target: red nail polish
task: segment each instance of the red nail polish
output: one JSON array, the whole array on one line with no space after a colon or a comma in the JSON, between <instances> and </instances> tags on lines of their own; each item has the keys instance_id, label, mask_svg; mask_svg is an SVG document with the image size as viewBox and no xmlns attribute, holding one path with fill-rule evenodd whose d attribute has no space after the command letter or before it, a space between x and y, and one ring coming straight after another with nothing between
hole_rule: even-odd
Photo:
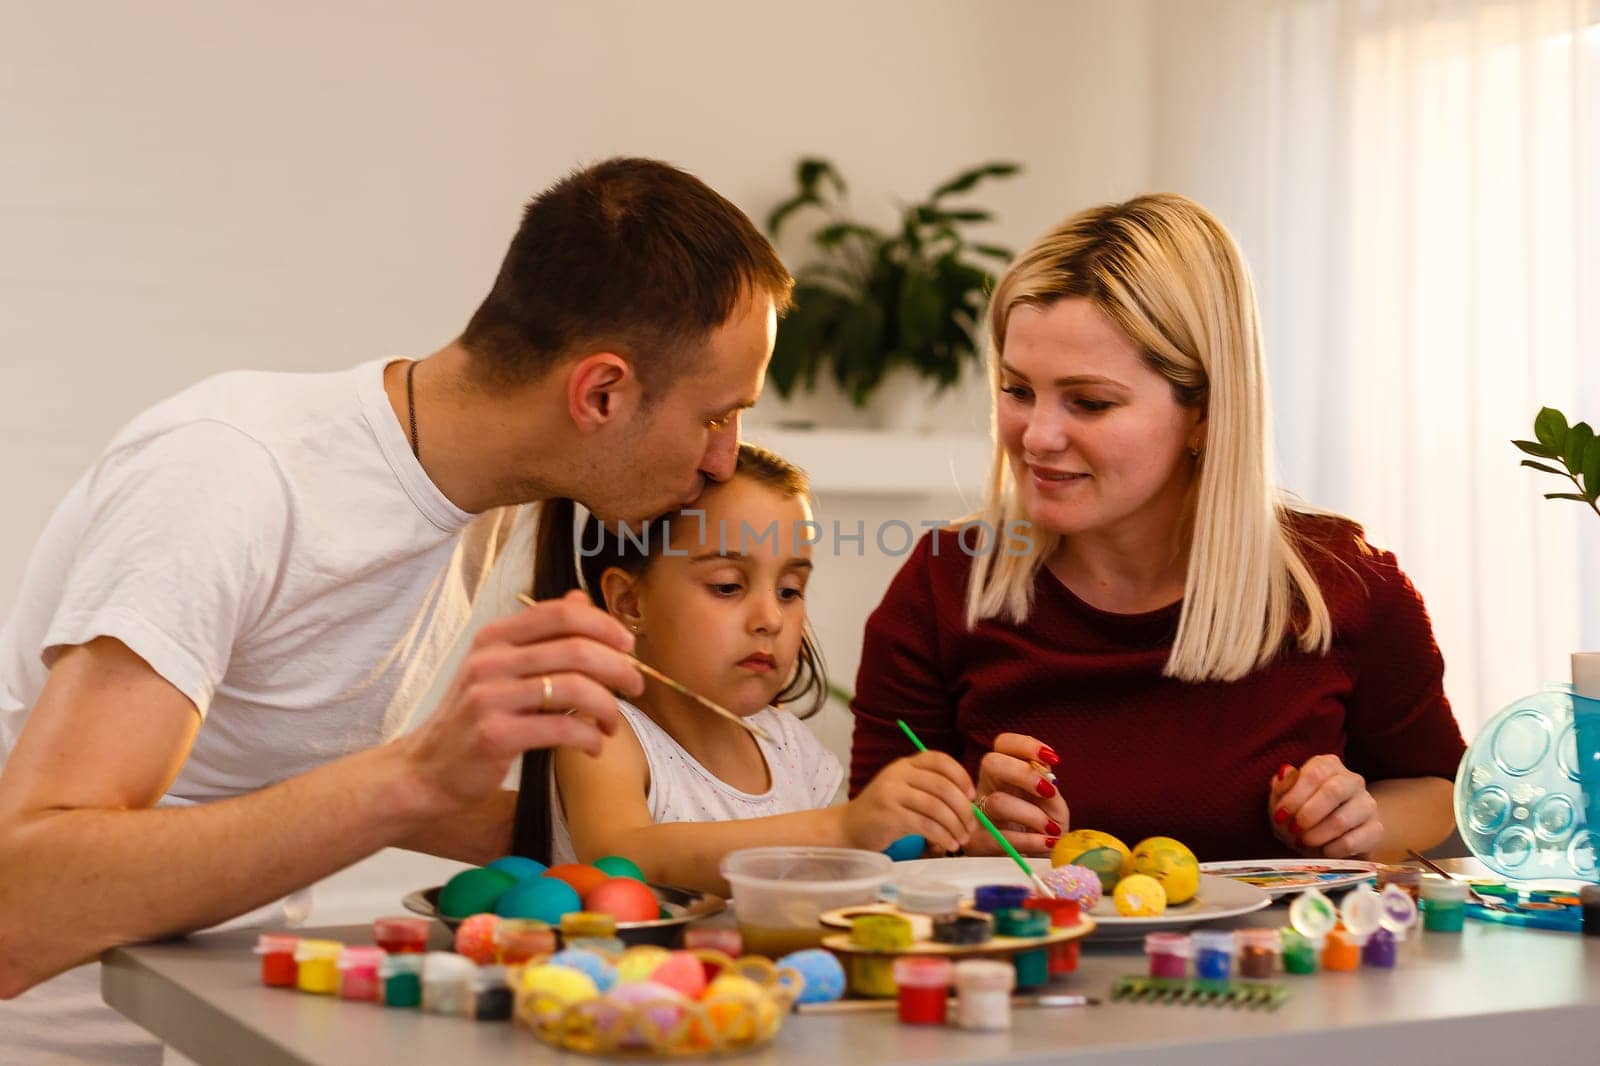
<instances>
[{"instance_id":1,"label":"red nail polish","mask_svg":"<svg viewBox=\"0 0 1600 1066\"><path fill-rule=\"evenodd\" d=\"M1281 766L1277 772L1276 779L1281 779L1283 778L1294 769L1292 765L1286 763Z\"/></svg>"},{"instance_id":2,"label":"red nail polish","mask_svg":"<svg viewBox=\"0 0 1600 1066\"><path fill-rule=\"evenodd\" d=\"M1045 828L1045 833L1053 837L1058 837L1061 831L1059 825L1052 820L1047 820Z\"/></svg>"},{"instance_id":3,"label":"red nail polish","mask_svg":"<svg viewBox=\"0 0 1600 1066\"><path fill-rule=\"evenodd\" d=\"M1056 796L1057 792L1056 788L1049 782L1041 778L1037 783L1036 788L1037 793L1044 798L1052 798Z\"/></svg>"},{"instance_id":4,"label":"red nail polish","mask_svg":"<svg viewBox=\"0 0 1600 1066\"><path fill-rule=\"evenodd\" d=\"M1052 849L1057 843L1060 837L1054 836L1047 836L1045 839L1045 846Z\"/></svg>"},{"instance_id":5,"label":"red nail polish","mask_svg":"<svg viewBox=\"0 0 1600 1066\"><path fill-rule=\"evenodd\" d=\"M1283 824L1288 818L1288 813L1284 808L1280 807L1275 812L1273 816L1275 824Z\"/></svg>"},{"instance_id":6,"label":"red nail polish","mask_svg":"<svg viewBox=\"0 0 1600 1066\"><path fill-rule=\"evenodd\" d=\"M1297 839L1298 844L1298 838L1303 831L1299 826L1297 819L1289 821L1288 829Z\"/></svg>"},{"instance_id":7,"label":"red nail polish","mask_svg":"<svg viewBox=\"0 0 1600 1066\"><path fill-rule=\"evenodd\" d=\"M1050 747L1046 745L1040 748L1037 756L1039 760L1051 766L1059 765L1060 759L1059 755Z\"/></svg>"}]
</instances>

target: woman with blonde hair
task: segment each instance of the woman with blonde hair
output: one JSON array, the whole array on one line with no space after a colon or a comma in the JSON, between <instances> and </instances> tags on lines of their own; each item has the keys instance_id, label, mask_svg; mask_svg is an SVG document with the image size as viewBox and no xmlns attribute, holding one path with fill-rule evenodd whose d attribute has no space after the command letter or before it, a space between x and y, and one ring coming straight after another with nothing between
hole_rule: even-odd
<instances>
[{"instance_id":1,"label":"woman with blonde hair","mask_svg":"<svg viewBox=\"0 0 1600 1066\"><path fill-rule=\"evenodd\" d=\"M1464 746L1442 688L1443 666L1422 601L1389 554L1370 547L1354 522L1283 499L1273 482L1267 395L1255 298L1247 269L1231 235L1201 207L1179 195L1153 195L1079 212L1038 239L1001 278L989 307L995 448L987 505L978 515L922 538L868 623L856 698L852 788L905 751L896 718L905 718L931 747L952 753L977 777L981 803L1022 852L1043 855L1069 827L1104 829L1128 841L1159 834L1184 840L1204 861L1277 855L1391 857L1435 845L1451 831L1450 781ZM980 835L967 846L976 853L995 848Z\"/></svg>"}]
</instances>

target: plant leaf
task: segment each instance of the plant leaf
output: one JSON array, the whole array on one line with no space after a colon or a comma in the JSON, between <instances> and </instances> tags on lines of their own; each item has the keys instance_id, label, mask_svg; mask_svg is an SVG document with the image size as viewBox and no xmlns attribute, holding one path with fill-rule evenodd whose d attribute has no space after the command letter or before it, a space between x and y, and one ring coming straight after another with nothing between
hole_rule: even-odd
<instances>
[{"instance_id":1,"label":"plant leaf","mask_svg":"<svg viewBox=\"0 0 1600 1066\"><path fill-rule=\"evenodd\" d=\"M847 221L830 224L817 231L812 238L819 248L829 251L849 237L856 237L875 242L881 242L887 238L871 227Z\"/></svg>"},{"instance_id":2,"label":"plant leaf","mask_svg":"<svg viewBox=\"0 0 1600 1066\"><path fill-rule=\"evenodd\" d=\"M1534 423L1536 436L1540 442L1555 450L1558 458L1563 452L1568 429L1566 418L1561 412L1553 408L1545 407L1537 415Z\"/></svg>"},{"instance_id":3,"label":"plant leaf","mask_svg":"<svg viewBox=\"0 0 1600 1066\"><path fill-rule=\"evenodd\" d=\"M1008 248L996 245L974 243L970 247L974 252L1004 261L1008 261L1014 256L1014 252Z\"/></svg>"},{"instance_id":4,"label":"plant leaf","mask_svg":"<svg viewBox=\"0 0 1600 1066\"><path fill-rule=\"evenodd\" d=\"M1590 503L1600 500L1600 438L1594 438L1586 446L1582 466L1582 476L1585 494Z\"/></svg>"},{"instance_id":5,"label":"plant leaf","mask_svg":"<svg viewBox=\"0 0 1600 1066\"><path fill-rule=\"evenodd\" d=\"M1563 451L1563 460L1568 470L1575 475L1582 472L1585 452L1588 445L1595 437L1593 430L1586 422L1579 422L1569 428Z\"/></svg>"},{"instance_id":6,"label":"plant leaf","mask_svg":"<svg viewBox=\"0 0 1600 1066\"><path fill-rule=\"evenodd\" d=\"M1540 443L1523 440L1513 440L1512 443L1524 453L1543 458L1560 460L1561 456L1554 450Z\"/></svg>"},{"instance_id":7,"label":"plant leaf","mask_svg":"<svg viewBox=\"0 0 1600 1066\"><path fill-rule=\"evenodd\" d=\"M1561 476L1567 476L1566 472L1547 465L1530 460L1523 460L1520 465L1526 467L1530 467L1544 472Z\"/></svg>"},{"instance_id":8,"label":"plant leaf","mask_svg":"<svg viewBox=\"0 0 1600 1066\"><path fill-rule=\"evenodd\" d=\"M797 184L803 192L814 195L820 181L826 179L834 188L836 195L845 195L846 187L842 177L830 161L820 157L805 157L797 164L796 175Z\"/></svg>"},{"instance_id":9,"label":"plant leaf","mask_svg":"<svg viewBox=\"0 0 1600 1066\"><path fill-rule=\"evenodd\" d=\"M802 207L809 206L821 206L821 201L813 194L809 192L803 192L779 204L769 215L767 221L767 229L770 234L776 237L783 222L791 214Z\"/></svg>"},{"instance_id":10,"label":"plant leaf","mask_svg":"<svg viewBox=\"0 0 1600 1066\"><path fill-rule=\"evenodd\" d=\"M960 173L935 189L929 196L930 203L948 195L969 191L985 178L994 177L1009 177L1019 172L1021 168L1019 164L1008 162L995 162L979 166Z\"/></svg>"}]
</instances>

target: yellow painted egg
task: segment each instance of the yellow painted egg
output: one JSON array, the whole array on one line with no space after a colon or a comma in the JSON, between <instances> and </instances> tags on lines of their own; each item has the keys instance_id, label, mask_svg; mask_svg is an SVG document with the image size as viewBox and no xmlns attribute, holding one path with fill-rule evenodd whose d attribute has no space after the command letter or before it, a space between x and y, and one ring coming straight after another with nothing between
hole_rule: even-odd
<instances>
[{"instance_id":1,"label":"yellow painted egg","mask_svg":"<svg viewBox=\"0 0 1600 1066\"><path fill-rule=\"evenodd\" d=\"M616 966L618 983L625 984L642 982L650 980L656 969L670 957L671 953L668 949L657 945L639 945L627 949L619 958Z\"/></svg>"},{"instance_id":2,"label":"yellow painted egg","mask_svg":"<svg viewBox=\"0 0 1600 1066\"><path fill-rule=\"evenodd\" d=\"M520 985L521 995L530 1006L533 1013L541 1019L555 1015L570 1005L598 998L600 992L590 975L577 970L555 965L528 966L522 970Z\"/></svg>"},{"instance_id":3,"label":"yellow painted egg","mask_svg":"<svg viewBox=\"0 0 1600 1066\"><path fill-rule=\"evenodd\" d=\"M1166 909L1167 897L1161 883L1148 875L1132 874L1118 882L1112 894L1116 909L1123 917L1153 917L1161 915Z\"/></svg>"},{"instance_id":4,"label":"yellow painted egg","mask_svg":"<svg viewBox=\"0 0 1600 1066\"><path fill-rule=\"evenodd\" d=\"M728 1042L746 1042L763 1038L778 1024L776 1006L757 983L739 974L723 974L714 979L706 990L703 1001L707 1017L721 1039Z\"/></svg>"},{"instance_id":5,"label":"yellow painted egg","mask_svg":"<svg viewBox=\"0 0 1600 1066\"><path fill-rule=\"evenodd\" d=\"M1128 873L1131 853L1123 842L1111 834L1096 830L1080 829L1064 834L1051 851L1051 866L1080 865L1093 869L1100 874L1104 890L1108 893L1112 891L1117 880Z\"/></svg>"},{"instance_id":6,"label":"yellow painted egg","mask_svg":"<svg viewBox=\"0 0 1600 1066\"><path fill-rule=\"evenodd\" d=\"M1165 890L1168 903L1174 905L1186 903L1196 895L1199 885L1199 865L1192 851L1180 842L1170 837L1151 837L1139 842L1132 851L1131 872L1146 875L1160 882Z\"/></svg>"}]
</instances>

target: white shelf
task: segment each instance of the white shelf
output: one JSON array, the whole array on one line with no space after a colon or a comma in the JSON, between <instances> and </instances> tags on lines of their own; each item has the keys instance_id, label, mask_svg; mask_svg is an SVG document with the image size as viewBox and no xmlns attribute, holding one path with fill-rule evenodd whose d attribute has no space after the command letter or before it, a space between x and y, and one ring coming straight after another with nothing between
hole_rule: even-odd
<instances>
[{"instance_id":1,"label":"white shelf","mask_svg":"<svg viewBox=\"0 0 1600 1066\"><path fill-rule=\"evenodd\" d=\"M804 468L810 476L813 491L819 494L930 496L937 495L960 496L976 504L983 492L991 455L991 441L986 434L968 432L904 433L876 430L838 429L795 430L764 426L747 426L744 436Z\"/></svg>"}]
</instances>

